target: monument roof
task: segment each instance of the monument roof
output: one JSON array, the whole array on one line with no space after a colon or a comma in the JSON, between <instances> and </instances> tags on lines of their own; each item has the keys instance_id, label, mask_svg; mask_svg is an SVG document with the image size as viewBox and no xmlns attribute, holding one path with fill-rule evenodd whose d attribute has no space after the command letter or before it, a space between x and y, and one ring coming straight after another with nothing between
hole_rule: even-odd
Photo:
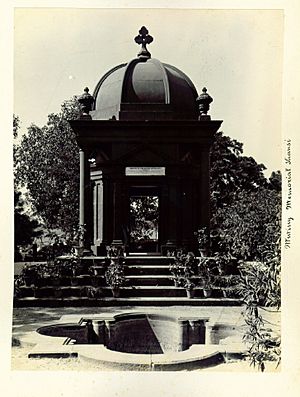
<instances>
[{"instance_id":1,"label":"monument roof","mask_svg":"<svg viewBox=\"0 0 300 397\"><path fill-rule=\"evenodd\" d=\"M94 120L109 119L137 120L170 119L197 119L198 115L196 99L198 98L197 90L188 76L176 67L152 58L146 46L154 39L148 33L147 29L142 27L139 35L134 39L137 43L142 45L141 51L136 58L126 63L121 64L108 71L99 81L93 93L94 101L93 109L90 114Z\"/></svg>"}]
</instances>

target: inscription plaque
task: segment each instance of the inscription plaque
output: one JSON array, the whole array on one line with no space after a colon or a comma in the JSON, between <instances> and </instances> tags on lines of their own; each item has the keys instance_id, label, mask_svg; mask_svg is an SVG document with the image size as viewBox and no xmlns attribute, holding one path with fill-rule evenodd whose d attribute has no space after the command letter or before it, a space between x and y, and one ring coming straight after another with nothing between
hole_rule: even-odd
<instances>
[{"instance_id":1,"label":"inscription plaque","mask_svg":"<svg viewBox=\"0 0 300 397\"><path fill-rule=\"evenodd\" d=\"M128 176L165 176L165 167L126 167L125 170L125 175Z\"/></svg>"}]
</instances>

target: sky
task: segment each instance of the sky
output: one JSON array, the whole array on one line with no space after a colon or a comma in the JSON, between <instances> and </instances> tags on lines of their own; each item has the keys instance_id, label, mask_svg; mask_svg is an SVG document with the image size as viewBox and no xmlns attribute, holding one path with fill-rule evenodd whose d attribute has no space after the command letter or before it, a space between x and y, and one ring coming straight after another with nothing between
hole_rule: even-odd
<instances>
[{"instance_id":1,"label":"sky","mask_svg":"<svg viewBox=\"0 0 300 397\"><path fill-rule=\"evenodd\" d=\"M46 122L48 113L58 112L63 101L83 92L84 87L89 86L91 93L99 80L112 67L135 58L140 48L133 40L142 25L147 27L154 40L148 47L153 57L177 67L189 76L200 94L204 85L214 100L211 106L210 114L213 119L224 120L221 129L225 134L244 143L244 154L254 157L257 162L265 164L267 177L273 171L281 168L281 117L283 49L283 10L200 10L150 9L99 9L59 8L16 8L14 15L14 112L20 117L23 134L32 122L42 127Z\"/></svg>"}]
</instances>

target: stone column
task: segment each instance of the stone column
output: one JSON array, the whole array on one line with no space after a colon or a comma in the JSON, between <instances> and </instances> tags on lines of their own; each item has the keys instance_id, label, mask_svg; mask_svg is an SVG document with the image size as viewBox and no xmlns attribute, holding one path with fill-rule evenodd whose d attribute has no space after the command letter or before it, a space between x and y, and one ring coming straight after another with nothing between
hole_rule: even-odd
<instances>
[{"instance_id":1,"label":"stone column","mask_svg":"<svg viewBox=\"0 0 300 397\"><path fill-rule=\"evenodd\" d=\"M114 182L113 187L113 205L114 209L113 220L113 239L112 244L115 245L122 245L123 243L123 235L122 231L123 219L123 204L124 200L121 182L122 181L118 180Z\"/></svg>"},{"instance_id":2,"label":"stone column","mask_svg":"<svg viewBox=\"0 0 300 397\"><path fill-rule=\"evenodd\" d=\"M193 344L205 344L206 331L206 327L205 324L206 320L191 320L190 323L190 328L191 332L190 339L190 345Z\"/></svg>"},{"instance_id":3,"label":"stone column","mask_svg":"<svg viewBox=\"0 0 300 397\"><path fill-rule=\"evenodd\" d=\"M106 345L106 332L105 321L103 320L99 320L96 322L95 331L95 332L98 337L98 343L101 344Z\"/></svg>"},{"instance_id":4,"label":"stone column","mask_svg":"<svg viewBox=\"0 0 300 397\"><path fill-rule=\"evenodd\" d=\"M181 193L182 195L181 200L182 198L182 206L180 214L182 221L181 235L182 241L182 245L191 251L191 246L193 235L194 230L193 229L193 185L189 178L187 177L182 180L181 189L182 189Z\"/></svg>"},{"instance_id":5,"label":"stone column","mask_svg":"<svg viewBox=\"0 0 300 397\"><path fill-rule=\"evenodd\" d=\"M189 324L188 320L183 320L179 319L178 322L179 332L178 351L183 351L188 349L189 347Z\"/></svg>"},{"instance_id":6,"label":"stone column","mask_svg":"<svg viewBox=\"0 0 300 397\"><path fill-rule=\"evenodd\" d=\"M209 148L205 148L201 153L201 182L199 188L201 206L200 207L200 226L205 226L209 227L210 219L210 183L209 174L210 170L209 153Z\"/></svg>"},{"instance_id":7,"label":"stone column","mask_svg":"<svg viewBox=\"0 0 300 397\"><path fill-rule=\"evenodd\" d=\"M212 323L208 322L206 325L206 334L205 343L208 344L215 344L214 331L214 325Z\"/></svg>"},{"instance_id":8,"label":"stone column","mask_svg":"<svg viewBox=\"0 0 300 397\"><path fill-rule=\"evenodd\" d=\"M160 232L161 250L163 255L166 255L168 251L172 251L176 249L178 242L178 198L177 181L168 178L165 185L162 189L160 210Z\"/></svg>"},{"instance_id":9,"label":"stone column","mask_svg":"<svg viewBox=\"0 0 300 397\"><path fill-rule=\"evenodd\" d=\"M90 250L90 246L92 235L91 224L92 226L91 211L91 190L90 185L89 164L87 156L84 150L80 149L79 153L80 157L80 192L79 197L79 226L85 226L86 231L85 235L79 242L79 246L86 248L86 254Z\"/></svg>"},{"instance_id":10,"label":"stone column","mask_svg":"<svg viewBox=\"0 0 300 397\"><path fill-rule=\"evenodd\" d=\"M115 332L116 334L116 321L114 320L110 320L106 321L107 336L106 343L106 347L107 347L112 350L116 349L115 348L116 338Z\"/></svg>"},{"instance_id":11,"label":"stone column","mask_svg":"<svg viewBox=\"0 0 300 397\"><path fill-rule=\"evenodd\" d=\"M103 216L103 186L102 171L98 170L91 173L91 180L93 183L93 244L92 249L95 255L99 254L101 244L103 243L103 221L104 223Z\"/></svg>"},{"instance_id":12,"label":"stone column","mask_svg":"<svg viewBox=\"0 0 300 397\"><path fill-rule=\"evenodd\" d=\"M177 179L173 179L169 181L169 197L168 220L168 240L167 244L170 243L176 247L178 242L178 213L180 209L179 207L178 186L179 183Z\"/></svg>"},{"instance_id":13,"label":"stone column","mask_svg":"<svg viewBox=\"0 0 300 397\"><path fill-rule=\"evenodd\" d=\"M81 149L79 150L80 160L80 200L79 213L79 226L83 226L85 222L85 155L84 151ZM83 245L83 241L79 242Z\"/></svg>"}]
</instances>

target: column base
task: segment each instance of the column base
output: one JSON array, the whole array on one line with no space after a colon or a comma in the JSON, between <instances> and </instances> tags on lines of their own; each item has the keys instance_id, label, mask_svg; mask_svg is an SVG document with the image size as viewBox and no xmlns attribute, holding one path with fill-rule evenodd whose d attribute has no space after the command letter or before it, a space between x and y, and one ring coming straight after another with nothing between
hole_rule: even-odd
<instances>
[{"instance_id":1,"label":"column base","mask_svg":"<svg viewBox=\"0 0 300 397\"><path fill-rule=\"evenodd\" d=\"M104 241L100 243L97 243L91 246L91 249L94 255L97 256L105 256L107 255L106 246L109 244L105 241Z\"/></svg>"}]
</instances>

